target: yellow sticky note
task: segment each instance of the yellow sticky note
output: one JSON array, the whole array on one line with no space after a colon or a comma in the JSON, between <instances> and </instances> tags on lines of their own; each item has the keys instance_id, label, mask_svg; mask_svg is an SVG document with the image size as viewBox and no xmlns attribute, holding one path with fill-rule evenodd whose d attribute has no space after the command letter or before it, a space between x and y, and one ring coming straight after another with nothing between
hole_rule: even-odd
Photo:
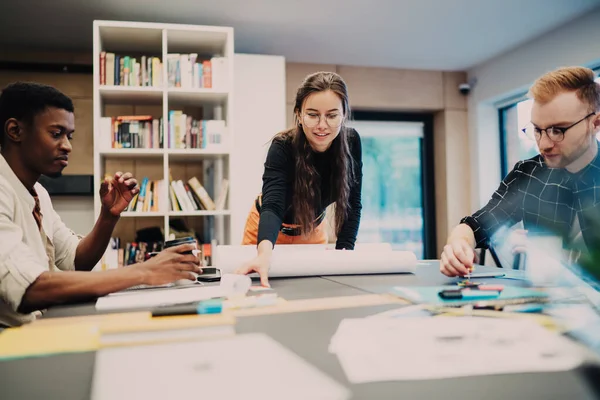
<instances>
[{"instance_id":1,"label":"yellow sticky note","mask_svg":"<svg viewBox=\"0 0 600 400\"><path fill-rule=\"evenodd\" d=\"M70 324L64 326L24 327L10 328L6 329L0 333L0 359L20 358L53 354L94 351L99 347L99 332L96 324Z\"/></svg>"}]
</instances>

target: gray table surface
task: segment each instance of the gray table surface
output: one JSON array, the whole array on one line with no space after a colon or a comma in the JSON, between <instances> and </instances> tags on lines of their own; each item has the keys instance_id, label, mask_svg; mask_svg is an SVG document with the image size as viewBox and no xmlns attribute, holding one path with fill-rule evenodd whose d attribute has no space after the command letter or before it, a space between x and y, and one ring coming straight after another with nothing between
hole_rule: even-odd
<instances>
[{"instance_id":1,"label":"gray table surface","mask_svg":"<svg viewBox=\"0 0 600 400\"><path fill-rule=\"evenodd\" d=\"M271 279L270 282L273 288L277 291L278 295L288 300L294 300L314 298L365 294L366 291L356 288L343 285L331 280L321 279L317 277L308 277L310 278L298 277L300 278L278 279ZM44 313L44 318L51 318L73 316L89 315L103 313L111 313L111 311L96 311L95 303L88 303L56 306L49 309ZM206 283L205 286L218 285L218 283ZM255 284L259 285L259 280L255 278ZM115 310L114 313L119 313L123 310Z\"/></svg>"},{"instance_id":2,"label":"gray table surface","mask_svg":"<svg viewBox=\"0 0 600 400\"><path fill-rule=\"evenodd\" d=\"M348 382L335 355L328 353L327 349L330 339L342 319L363 317L398 307L397 304L344 309L246 317L239 317L236 326L237 333L262 332L269 335L339 382L351 389L354 399L386 399L390 398L423 399L441 398L446 399L591 399L600 398L600 371L594 367L583 367L573 371L546 373L512 374L435 380L400 382L388 382L353 385ZM94 352L60 355L0 362L0 398L4 400L21 399L89 399L95 356ZM436 263L423 263L417 270L416 274L341 276L284 279L272 279L271 284L280 296L289 300L311 298L379 293L394 285L436 285L455 281L439 275ZM56 307L48 311L46 317L89 314L96 312L92 304ZM508 285L522 285L518 280L501 280ZM481 267L480 272L496 270ZM484 279L496 282L500 279Z\"/></svg>"},{"instance_id":3,"label":"gray table surface","mask_svg":"<svg viewBox=\"0 0 600 400\"><path fill-rule=\"evenodd\" d=\"M384 293L388 291L391 286L427 286L452 284L464 279L462 278L448 278L439 272L439 261L435 260L427 260L418 262L416 274L390 274L329 276L325 276L322 278L351 287L357 288L370 293ZM518 271L499 269L494 267L478 266L475 271L479 273L500 272L506 274L506 278L484 278L472 279L473 281L483 283L493 282L499 284L514 286L526 286L526 281L519 279L513 279L523 276L522 271Z\"/></svg>"}]
</instances>

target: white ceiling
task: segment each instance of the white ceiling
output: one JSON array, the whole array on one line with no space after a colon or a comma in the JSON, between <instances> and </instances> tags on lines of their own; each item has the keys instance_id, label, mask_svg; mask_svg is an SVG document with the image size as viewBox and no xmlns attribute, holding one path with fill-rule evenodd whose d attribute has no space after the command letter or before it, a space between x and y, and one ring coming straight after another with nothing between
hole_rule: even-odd
<instances>
[{"instance_id":1,"label":"white ceiling","mask_svg":"<svg viewBox=\"0 0 600 400\"><path fill-rule=\"evenodd\" d=\"M600 5L600 0L316 0L218 0L204 1L182 0L2 0L0 6L0 48L24 48L67 50L90 50L92 46L92 20L97 19L146 21L233 26L235 30L235 52L282 55L289 61L422 69L465 70L530 40L550 30L556 29Z\"/></svg>"}]
</instances>

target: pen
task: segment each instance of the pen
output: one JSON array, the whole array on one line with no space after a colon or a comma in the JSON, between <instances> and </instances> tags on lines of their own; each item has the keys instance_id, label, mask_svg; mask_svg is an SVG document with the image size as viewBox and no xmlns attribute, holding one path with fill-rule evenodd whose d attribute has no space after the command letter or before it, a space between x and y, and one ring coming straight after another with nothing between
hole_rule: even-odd
<instances>
[{"instance_id":1,"label":"pen","mask_svg":"<svg viewBox=\"0 0 600 400\"><path fill-rule=\"evenodd\" d=\"M183 304L160 307L152 310L152 317L167 316L185 315L202 314L217 314L222 312L222 299L213 299L191 304Z\"/></svg>"},{"instance_id":2,"label":"pen","mask_svg":"<svg viewBox=\"0 0 600 400\"><path fill-rule=\"evenodd\" d=\"M482 299L497 298L501 293L497 291L485 291L475 290L465 289L467 290L455 289L457 290L451 289L453 290L444 290L439 292L438 295L442 298L446 300L467 299Z\"/></svg>"},{"instance_id":3,"label":"pen","mask_svg":"<svg viewBox=\"0 0 600 400\"><path fill-rule=\"evenodd\" d=\"M504 273L487 273L483 272L481 273L472 273L471 272L470 277L474 279L479 278L501 278L506 276L506 274Z\"/></svg>"}]
</instances>

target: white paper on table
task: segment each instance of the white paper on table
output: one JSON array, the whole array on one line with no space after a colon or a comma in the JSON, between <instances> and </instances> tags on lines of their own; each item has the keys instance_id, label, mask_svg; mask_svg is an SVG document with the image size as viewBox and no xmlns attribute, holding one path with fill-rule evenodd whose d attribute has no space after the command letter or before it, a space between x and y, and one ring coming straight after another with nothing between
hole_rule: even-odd
<instances>
[{"instance_id":1,"label":"white paper on table","mask_svg":"<svg viewBox=\"0 0 600 400\"><path fill-rule=\"evenodd\" d=\"M594 323L600 323L600 315L589 304L553 304L545 308L544 312L560 322L561 325L565 327L565 329L569 331L574 330L585 329L586 326L590 326ZM600 333L597 332L599 338L600 337Z\"/></svg>"},{"instance_id":2,"label":"white paper on table","mask_svg":"<svg viewBox=\"0 0 600 400\"><path fill-rule=\"evenodd\" d=\"M408 251L393 251L388 244L366 244L351 251L333 250L330 246L322 245L278 245L274 247L269 273L269 277L310 276L378 273L414 273L417 263L415 254ZM224 273L231 273L243 264L256 256L256 246L251 245L241 246L227 245L229 246L217 246L214 258L214 265Z\"/></svg>"},{"instance_id":3,"label":"white paper on table","mask_svg":"<svg viewBox=\"0 0 600 400\"><path fill-rule=\"evenodd\" d=\"M196 286L188 288L176 288L164 290L135 293L121 296L108 296L102 297L97 300L95 308L100 311L154 307L177 304L189 303L224 296L226 292L221 286Z\"/></svg>"},{"instance_id":4,"label":"white paper on table","mask_svg":"<svg viewBox=\"0 0 600 400\"><path fill-rule=\"evenodd\" d=\"M342 400L350 397L349 390L265 334L253 333L223 339L181 343L173 343L149 346L124 347L101 349L96 355L91 400L148 399L221 399L300 400L311 399Z\"/></svg>"},{"instance_id":5,"label":"white paper on table","mask_svg":"<svg viewBox=\"0 0 600 400\"><path fill-rule=\"evenodd\" d=\"M469 317L424 317L420 318L372 318L343 320L331 340L329 351L336 354L349 381L355 384L382 381L431 379L494 374L569 370L580 364L584 358L581 350L567 339L545 329L531 321Z\"/></svg>"}]
</instances>

